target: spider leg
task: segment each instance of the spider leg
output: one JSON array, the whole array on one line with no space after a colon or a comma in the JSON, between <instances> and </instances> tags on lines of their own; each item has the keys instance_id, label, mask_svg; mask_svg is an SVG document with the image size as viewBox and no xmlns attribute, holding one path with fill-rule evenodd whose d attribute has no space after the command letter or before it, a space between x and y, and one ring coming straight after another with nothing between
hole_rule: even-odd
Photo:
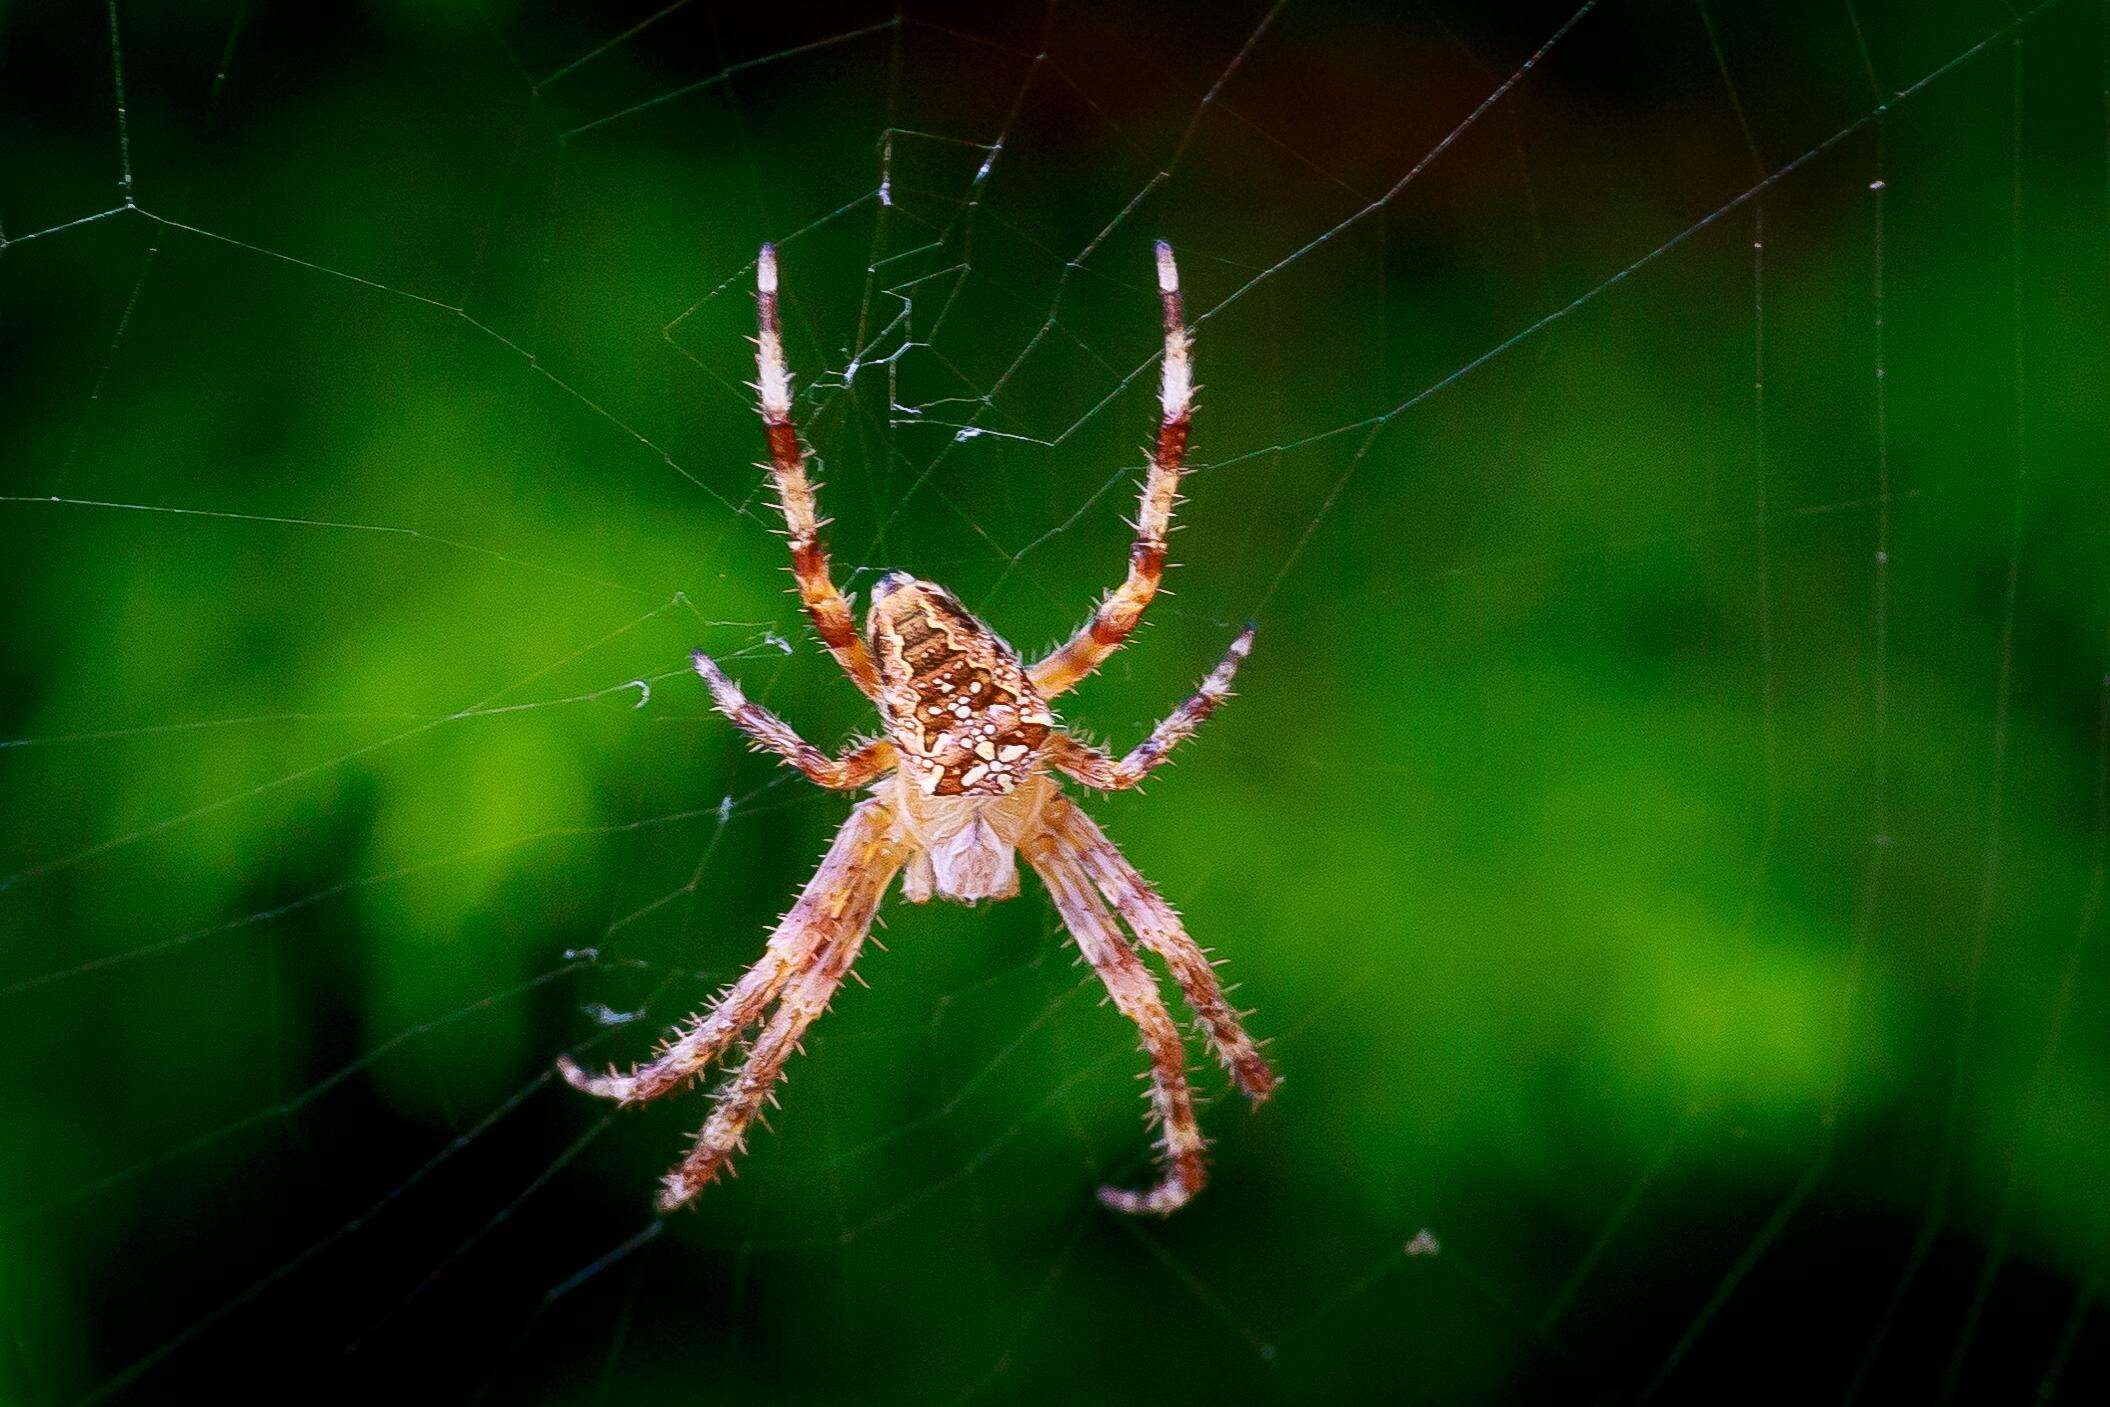
<instances>
[{"instance_id":1,"label":"spider leg","mask_svg":"<svg viewBox=\"0 0 2110 1407\"><path fill-rule=\"evenodd\" d=\"M1077 856L1081 866L1137 936L1142 945L1166 964L1200 1023L1209 1044L1237 1088L1257 1104L1271 1094L1278 1080L1228 1001L1209 957L1184 929L1177 914L1088 815L1069 800L1060 796L1050 799L1043 820Z\"/></svg>"},{"instance_id":2,"label":"spider leg","mask_svg":"<svg viewBox=\"0 0 2110 1407\"><path fill-rule=\"evenodd\" d=\"M1255 629L1249 625L1234 641L1224 657L1189 698L1157 725L1147 739L1118 761L1102 750L1065 734L1056 734L1046 754L1051 765L1085 785L1101 790L1132 789L1167 758L1173 749L1188 737L1230 696L1230 684L1250 648Z\"/></svg>"},{"instance_id":3,"label":"spider leg","mask_svg":"<svg viewBox=\"0 0 2110 1407\"><path fill-rule=\"evenodd\" d=\"M815 492L806 472L806 455L793 420L791 383L784 356L778 308L778 271L774 245L763 245L757 261L757 395L771 457L769 465L788 530L792 570L805 608L824 644L857 687L870 698L878 698L879 678L867 646L857 630L851 609L832 579Z\"/></svg>"},{"instance_id":4,"label":"spider leg","mask_svg":"<svg viewBox=\"0 0 2110 1407\"><path fill-rule=\"evenodd\" d=\"M863 934L904 852L892 838L894 813L879 800L870 798L853 810L812 879L773 933L763 956L709 1008L671 1038L656 1058L625 1073L587 1073L566 1055L557 1064L566 1081L580 1091L630 1105L645 1103L682 1086L716 1058L746 1029L762 1018L772 1000L794 978L810 969L830 945L849 933Z\"/></svg>"},{"instance_id":5,"label":"spider leg","mask_svg":"<svg viewBox=\"0 0 2110 1407\"><path fill-rule=\"evenodd\" d=\"M1031 668L1031 681L1044 699L1060 695L1097 669L1130 634L1157 591L1165 568L1171 519L1189 435L1193 397L1191 338L1186 328L1177 269L1170 246L1161 240L1156 247L1157 272L1164 326L1164 346L1160 392L1161 420L1145 482L1126 577L1070 640Z\"/></svg>"},{"instance_id":6,"label":"spider leg","mask_svg":"<svg viewBox=\"0 0 2110 1407\"><path fill-rule=\"evenodd\" d=\"M820 786L853 791L881 777L896 764L894 745L884 738L868 741L833 759L808 742L779 717L747 699L737 684L727 677L707 655L699 651L692 655L693 666L710 688L716 709L749 736L756 750L772 751Z\"/></svg>"},{"instance_id":7,"label":"spider leg","mask_svg":"<svg viewBox=\"0 0 2110 1407\"><path fill-rule=\"evenodd\" d=\"M790 982L738 1072L718 1091L715 1107L688 1156L665 1176L658 1200L660 1210L671 1213L692 1199L725 1168L734 1152L744 1151L746 1130L759 1113L806 1029L826 1008L855 959L869 928L869 912L854 926L844 925L828 937L816 960Z\"/></svg>"},{"instance_id":8,"label":"spider leg","mask_svg":"<svg viewBox=\"0 0 2110 1407\"><path fill-rule=\"evenodd\" d=\"M1043 832L1026 848L1029 861L1042 879L1077 946L1101 978L1116 1006L1138 1029L1149 1062L1150 1100L1165 1161L1159 1183L1142 1192L1109 1186L1099 1189L1099 1201L1113 1210L1134 1214L1169 1214L1185 1204L1205 1183L1204 1143L1195 1116L1180 1033L1163 1002L1155 982L1113 922L1071 844L1057 833Z\"/></svg>"}]
</instances>

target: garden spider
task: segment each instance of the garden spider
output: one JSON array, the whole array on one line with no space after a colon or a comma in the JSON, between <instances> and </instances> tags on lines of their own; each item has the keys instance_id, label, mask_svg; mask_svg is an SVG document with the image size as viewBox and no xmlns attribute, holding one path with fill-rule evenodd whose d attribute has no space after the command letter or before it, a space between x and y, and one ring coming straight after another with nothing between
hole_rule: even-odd
<instances>
[{"instance_id":1,"label":"garden spider","mask_svg":"<svg viewBox=\"0 0 2110 1407\"><path fill-rule=\"evenodd\" d=\"M661 1210L680 1208L726 1168L807 1027L826 1007L857 956L883 894L898 870L909 902L941 897L969 904L1016 895L1018 851L1043 880L1068 931L1122 1013L1137 1026L1149 1065L1151 1120L1157 1123L1164 1165L1158 1183L1144 1191L1102 1187L1099 1200L1118 1212L1168 1214L1188 1202L1207 1176L1180 1034L1152 977L1110 915L1108 904L1171 972L1233 1083L1257 1104L1277 1080L1226 999L1209 960L1169 906L1047 774L1049 768L1102 791L1136 786L1223 701L1253 635L1249 625L1193 695L1122 759L1062 732L1046 702L1094 672L1130 633L1160 584L1194 396L1188 339L1173 252L1160 241L1155 254L1164 325L1161 413L1126 578L1070 640L1031 668L943 587L894 571L875 584L863 637L833 581L792 407L777 308L778 272L773 247L762 247L757 274L759 401L799 593L824 645L883 715L884 735L830 758L751 700L701 651L692 658L718 709L753 740L826 788L873 790L853 810L809 884L773 933L761 960L630 1073L587 1073L567 1057L558 1066L572 1087L631 1106L663 1096L697 1077L752 1025L763 1025L737 1073L724 1085L691 1153L663 1181Z\"/></svg>"}]
</instances>

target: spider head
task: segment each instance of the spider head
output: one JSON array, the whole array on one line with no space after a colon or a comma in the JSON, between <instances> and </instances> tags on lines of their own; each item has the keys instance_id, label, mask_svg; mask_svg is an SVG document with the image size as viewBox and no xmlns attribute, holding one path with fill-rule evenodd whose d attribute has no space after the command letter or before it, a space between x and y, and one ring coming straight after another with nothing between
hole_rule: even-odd
<instances>
[{"instance_id":1,"label":"spider head","mask_svg":"<svg viewBox=\"0 0 2110 1407\"><path fill-rule=\"evenodd\" d=\"M882 681L880 702L888 730L917 786L925 795L1004 795L1037 770L1039 754L1054 732L1055 720L1010 646L968 611L946 588L894 571L874 585L867 620L868 642Z\"/></svg>"}]
</instances>

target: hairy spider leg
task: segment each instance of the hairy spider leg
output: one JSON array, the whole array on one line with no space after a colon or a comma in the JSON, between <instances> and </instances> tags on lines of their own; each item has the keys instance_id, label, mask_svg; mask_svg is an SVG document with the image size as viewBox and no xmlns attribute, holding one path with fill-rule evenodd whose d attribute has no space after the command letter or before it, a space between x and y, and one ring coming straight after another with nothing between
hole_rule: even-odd
<instances>
[{"instance_id":1,"label":"hairy spider leg","mask_svg":"<svg viewBox=\"0 0 2110 1407\"><path fill-rule=\"evenodd\" d=\"M826 1009L852 964L869 930L871 914L868 908L857 922L831 928L814 961L791 980L740 1068L715 1096L715 1107L688 1156L665 1176L657 1203L662 1212L672 1212L688 1202L728 1167L732 1154L745 1150L745 1133L780 1078L804 1031Z\"/></svg>"},{"instance_id":2,"label":"hairy spider leg","mask_svg":"<svg viewBox=\"0 0 2110 1407\"><path fill-rule=\"evenodd\" d=\"M1107 1186L1098 1191L1099 1200L1110 1209L1131 1214L1169 1215L1190 1200L1206 1182L1204 1143L1195 1114L1180 1031L1167 1010L1155 982L1114 923L1077 856L1059 836L1044 832L1025 851L1083 956L1096 971L1118 1010L1136 1026L1148 1061L1150 1117L1157 1127L1163 1163L1160 1181L1143 1191Z\"/></svg>"},{"instance_id":3,"label":"hairy spider leg","mask_svg":"<svg viewBox=\"0 0 2110 1407\"><path fill-rule=\"evenodd\" d=\"M848 748L834 759L809 743L777 715L748 700L742 690L702 651L692 653L693 666L709 687L716 709L748 735L753 750L773 752L818 785L835 790L856 790L874 781L892 769L898 761L894 744L885 738L869 740Z\"/></svg>"},{"instance_id":4,"label":"hairy spider leg","mask_svg":"<svg viewBox=\"0 0 2110 1407\"><path fill-rule=\"evenodd\" d=\"M1177 913L1085 812L1060 796L1051 802L1046 816L1050 829L1070 848L1089 877L1146 949L1165 963L1202 1028L1205 1038L1235 1086L1257 1105L1270 1095L1279 1081L1228 1000L1210 956L1186 932Z\"/></svg>"},{"instance_id":5,"label":"hairy spider leg","mask_svg":"<svg viewBox=\"0 0 2110 1407\"><path fill-rule=\"evenodd\" d=\"M876 700L880 681L867 647L858 632L851 609L832 579L828 554L820 532L828 521L818 516L816 492L807 475L807 456L792 417L792 389L784 354L778 307L778 268L774 245L763 245L757 261L757 395L770 453L769 466L787 527L792 569L803 604L823 643L861 692Z\"/></svg>"},{"instance_id":6,"label":"hairy spider leg","mask_svg":"<svg viewBox=\"0 0 2110 1407\"><path fill-rule=\"evenodd\" d=\"M1070 640L1031 668L1031 681L1043 699L1063 693L1096 670L1127 638L1158 591L1166 564L1169 531L1189 435L1194 392L1190 335L1186 329L1177 267L1170 246L1161 240L1156 246L1157 274L1164 326L1159 429L1143 490L1126 577Z\"/></svg>"},{"instance_id":7,"label":"hairy spider leg","mask_svg":"<svg viewBox=\"0 0 2110 1407\"><path fill-rule=\"evenodd\" d=\"M586 1093L632 1105L650 1101L686 1084L723 1053L742 1032L757 1022L788 982L814 965L828 945L868 927L886 888L907 852L896 836L894 812L877 797L860 803L844 823L816 873L771 936L763 956L708 1009L671 1040L655 1059L624 1073L587 1073L567 1056L560 1059L558 1068L568 1083Z\"/></svg>"},{"instance_id":8,"label":"hairy spider leg","mask_svg":"<svg viewBox=\"0 0 2110 1407\"><path fill-rule=\"evenodd\" d=\"M1239 666L1249 652L1255 629L1249 625L1234 641L1223 658L1188 699L1161 721L1144 741L1118 761L1104 751L1066 734L1058 734L1049 751L1049 761L1059 770L1083 784L1099 790L1131 789L1167 760L1173 749L1196 731L1231 694L1230 686Z\"/></svg>"}]
</instances>

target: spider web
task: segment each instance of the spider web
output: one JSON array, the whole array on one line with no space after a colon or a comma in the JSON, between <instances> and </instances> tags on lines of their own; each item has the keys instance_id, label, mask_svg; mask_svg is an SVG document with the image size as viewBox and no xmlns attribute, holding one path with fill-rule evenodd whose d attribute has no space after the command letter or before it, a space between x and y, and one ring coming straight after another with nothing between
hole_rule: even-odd
<instances>
[{"instance_id":1,"label":"spider web","mask_svg":"<svg viewBox=\"0 0 2110 1407\"><path fill-rule=\"evenodd\" d=\"M1626 3L1509 7L814 7L730 14L708 5L138 6L111 2L0 15L0 512L10 649L0 690L1 1376L9 1401L150 1400L225 1382L426 1384L434 1396L981 1399L1046 1395L1686 1399L1760 1382L1842 1400L2092 1400L2104 1381L2105 889L2110 703L2103 339L2110 203L2104 6ZM1037 894L981 912L901 907L814 1038L736 1179L668 1221L647 1207L701 1100L612 1117L553 1079L552 1059L629 1060L748 961L846 809L739 746L685 665L698 645L824 746L870 723L786 597L749 394L752 258L764 239L783 251L787 340L847 590L896 565L942 579L1022 646L1057 640L1117 574L1156 381L1150 241L1179 248L1203 389L1174 581L1133 643L1063 705L1073 723L1125 744L1186 693L1245 619L1261 627L1243 693L1150 793L1091 805L1239 980L1287 1084L1261 1112L1212 1100L1213 1186L1172 1222L1112 1219L1090 1189L1148 1176L1133 1047Z\"/></svg>"}]
</instances>

